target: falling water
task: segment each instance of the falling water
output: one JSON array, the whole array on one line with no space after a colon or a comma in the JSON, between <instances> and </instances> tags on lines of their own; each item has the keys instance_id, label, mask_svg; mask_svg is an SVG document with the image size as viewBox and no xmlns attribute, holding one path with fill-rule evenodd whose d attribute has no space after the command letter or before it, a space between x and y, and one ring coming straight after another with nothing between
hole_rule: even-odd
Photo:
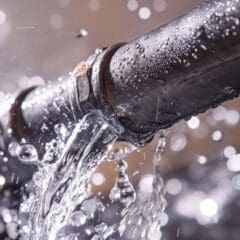
<instances>
[{"instance_id":1,"label":"falling water","mask_svg":"<svg viewBox=\"0 0 240 240\"><path fill-rule=\"evenodd\" d=\"M47 240L58 239L72 239L77 228L84 224L86 220L95 217L88 210L84 209L84 203L90 197L89 184L89 179L91 174L103 158L104 150L108 143L114 142L119 134L118 129L115 128L106 121L100 112L96 111L87 115L76 125L65 143L66 131L63 126L57 128L58 137L45 145L46 153L40 161L34 152L34 147L30 145L20 144L16 150L21 161L35 163L38 167L38 171L34 174L32 182L28 186L29 195L22 204L20 209L21 229L21 239ZM96 211L98 211L101 204L96 203ZM52 154L57 156L56 160L52 159ZM90 207L93 208L93 202Z\"/></svg>"},{"instance_id":2,"label":"falling water","mask_svg":"<svg viewBox=\"0 0 240 240\"><path fill-rule=\"evenodd\" d=\"M152 192L147 195L138 194L128 177L126 157L138 148L129 143L125 148L117 148L111 154L107 153L107 146L115 141L121 133L122 129L116 126L99 111L93 111L84 117L81 121L77 123L71 132L62 124L57 124L54 129L56 133L57 137L45 144L45 153L40 159L34 146L23 139L20 143L14 142L9 146L9 151L13 156L17 156L21 161L27 164L35 164L38 169L33 176L32 181L26 185L26 192L19 211L19 232L21 240L51 240L62 239L66 240L89 239L95 240L100 239L110 239L117 234L120 238L124 235L129 239L154 239L150 237L160 233L160 218L166 204L164 197L164 189L162 179L159 173L158 165L162 155L165 144L165 134L161 133L159 137L159 142L153 160L155 168L155 173L152 185ZM91 196L90 189L90 178L92 173L100 163L107 159L118 161L118 173L115 184L109 195L111 203L119 202L122 206L119 220L111 224L103 222L102 216L107 207L103 204L99 198Z\"/></svg>"},{"instance_id":3,"label":"falling water","mask_svg":"<svg viewBox=\"0 0 240 240\"><path fill-rule=\"evenodd\" d=\"M163 181L160 175L159 168L159 164L163 154L164 148L166 143L166 139L167 131L162 131L157 134L158 139L159 138L153 158L154 168L154 175L152 183L152 189L146 194L139 194L134 202L134 203L126 205L122 212L122 218L120 222L118 230L121 235L125 234L129 239L147 239L152 240L161 238L160 225L161 219L161 215L166 205L166 201L164 197L165 193L164 190ZM122 165L119 169L121 174ZM127 189L131 189L131 185ZM133 194L129 194L132 198Z\"/></svg>"}]
</instances>

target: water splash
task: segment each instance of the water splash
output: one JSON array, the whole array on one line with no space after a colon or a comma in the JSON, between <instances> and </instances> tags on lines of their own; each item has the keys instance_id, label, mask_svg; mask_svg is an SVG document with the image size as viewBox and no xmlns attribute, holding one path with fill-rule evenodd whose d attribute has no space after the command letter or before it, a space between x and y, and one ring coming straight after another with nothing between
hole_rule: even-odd
<instances>
[{"instance_id":1,"label":"water splash","mask_svg":"<svg viewBox=\"0 0 240 240\"><path fill-rule=\"evenodd\" d=\"M166 142L167 131L160 131L157 137L159 138L154 155L153 159L154 167L154 174L152 184L152 190L147 194L142 194L138 193L137 196L127 176L126 175L126 167L124 159L119 164L119 174L115 184L110 195L110 199L113 195L116 197L123 203L125 207L121 213L122 218L117 228L120 236L126 235L129 239L146 239L151 240L154 235L156 240L161 238L160 226L162 213L166 206L166 201L164 197L165 191L162 178L161 178L159 170L159 164L163 154Z\"/></svg>"},{"instance_id":2,"label":"water splash","mask_svg":"<svg viewBox=\"0 0 240 240\"><path fill-rule=\"evenodd\" d=\"M129 207L133 202L135 202L136 197L136 193L133 186L129 180L129 178L127 174L127 163L124 159L120 159L118 165L119 170L115 185L114 186L112 189L109 197L113 202L119 200L125 207Z\"/></svg>"},{"instance_id":3,"label":"water splash","mask_svg":"<svg viewBox=\"0 0 240 240\"><path fill-rule=\"evenodd\" d=\"M93 111L87 115L79 122L74 127L70 132L68 128L61 124L55 125L54 130L57 136L45 144L45 154L40 158L34 146L24 140L19 143L13 142L9 147L9 152L16 156L25 163L34 164L38 167L38 171L34 174L31 182L26 186L27 192L21 205L19 213L20 225L20 240L54 240L58 239L71 240L79 239L79 235L87 238L81 237L80 239L91 239L93 240L108 239L116 234L122 236L126 236L130 239L153 239L150 237L160 233L160 227L161 215L165 207L164 191L163 182L158 170L158 166L163 153L166 133L161 132L153 159L155 171L152 186L152 192L146 195L142 195L134 189L127 173L127 167L126 156L139 149L128 142L124 147L109 152L113 142L118 138L122 130L117 127L99 111ZM96 197L92 197L90 191L90 181L91 175L96 168L102 161L107 159L111 161L115 159L118 163L118 173L115 184L110 194L111 202L118 202L122 204L121 219L110 224L105 222L102 217L107 207Z\"/></svg>"},{"instance_id":4,"label":"water splash","mask_svg":"<svg viewBox=\"0 0 240 240\"><path fill-rule=\"evenodd\" d=\"M21 239L48 240L53 240L65 237L66 233L71 236L67 230L75 225L73 219L81 218L78 224L84 223L89 217L86 211L82 212L80 210L84 201L90 196L88 185L91 173L93 172L97 165L99 165L103 158L103 154L108 143L114 142L119 134L118 130L110 124L104 118L100 112L95 111L83 117L85 118L78 123L60 152L58 145L62 141L60 137L55 141L46 144L46 153L48 157L43 157L43 164L38 164L39 170L34 174L29 196L22 204L20 211L20 216L22 220L21 233ZM49 161L49 151L52 152L52 145L58 150L54 152L57 158L52 157Z\"/></svg>"}]
</instances>

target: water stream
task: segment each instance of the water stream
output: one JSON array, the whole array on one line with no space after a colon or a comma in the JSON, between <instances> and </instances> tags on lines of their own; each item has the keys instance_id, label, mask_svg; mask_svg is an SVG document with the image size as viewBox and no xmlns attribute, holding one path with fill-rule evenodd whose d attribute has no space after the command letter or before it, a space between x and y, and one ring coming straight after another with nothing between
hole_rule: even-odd
<instances>
[{"instance_id":1,"label":"water stream","mask_svg":"<svg viewBox=\"0 0 240 240\"><path fill-rule=\"evenodd\" d=\"M18 156L21 161L28 164L35 164L38 169L33 176L32 181L26 185L26 193L19 212L19 232L21 240L55 240L60 239L65 240L90 239L94 240L107 239L160 239L160 228L161 214L165 208L166 202L164 198L164 188L162 179L159 172L158 165L162 155L165 144L165 132L159 135L159 142L153 160L155 168L155 173L152 184L152 191L147 194L139 194L130 181L127 172L127 168L126 157L138 148L129 143L123 148L118 148L110 153L107 150L108 145L114 143L120 134L122 130L112 124L112 122L105 118L100 111L93 111L76 124L71 132L62 124L55 125L56 138L45 144L45 154L40 160L38 154L34 146L24 141L18 143L14 142L11 146L11 153ZM118 173L115 184L110 192L109 197L111 204L105 205L100 198L91 196L90 187L90 176L100 163L107 159L118 161ZM102 216L105 210L115 203L121 204L121 208L118 219L111 222L111 224L104 222Z\"/></svg>"}]
</instances>

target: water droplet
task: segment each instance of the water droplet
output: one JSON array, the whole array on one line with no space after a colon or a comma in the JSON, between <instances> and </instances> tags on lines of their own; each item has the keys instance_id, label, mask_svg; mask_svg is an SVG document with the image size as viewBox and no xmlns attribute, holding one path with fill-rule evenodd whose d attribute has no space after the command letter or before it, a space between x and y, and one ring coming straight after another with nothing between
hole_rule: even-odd
<instances>
[{"instance_id":1,"label":"water droplet","mask_svg":"<svg viewBox=\"0 0 240 240\"><path fill-rule=\"evenodd\" d=\"M208 199L204 199L200 202L200 206L199 206L201 214L202 214L207 217L211 217L217 214L218 210L218 206L216 202L216 201L212 200L214 199L206 198Z\"/></svg>"},{"instance_id":2,"label":"water droplet","mask_svg":"<svg viewBox=\"0 0 240 240\"><path fill-rule=\"evenodd\" d=\"M151 10L149 8L145 7L142 7L140 8L138 13L140 18L145 20L149 18L151 15Z\"/></svg>"},{"instance_id":3,"label":"water droplet","mask_svg":"<svg viewBox=\"0 0 240 240\"><path fill-rule=\"evenodd\" d=\"M237 172L240 171L240 154L236 154L232 156L228 159L227 164L228 169L233 172Z\"/></svg>"},{"instance_id":4,"label":"water droplet","mask_svg":"<svg viewBox=\"0 0 240 240\"><path fill-rule=\"evenodd\" d=\"M238 18L235 19L235 24L238 26L240 22Z\"/></svg>"},{"instance_id":5,"label":"water droplet","mask_svg":"<svg viewBox=\"0 0 240 240\"><path fill-rule=\"evenodd\" d=\"M213 141L217 142L221 141L223 136L222 137L222 132L218 130L216 131L214 131L212 135L212 137Z\"/></svg>"},{"instance_id":6,"label":"water droplet","mask_svg":"<svg viewBox=\"0 0 240 240\"><path fill-rule=\"evenodd\" d=\"M87 220L87 215L82 211L77 211L73 213L71 217L71 221L74 226L78 227L85 224Z\"/></svg>"},{"instance_id":7,"label":"water droplet","mask_svg":"<svg viewBox=\"0 0 240 240\"><path fill-rule=\"evenodd\" d=\"M109 196L112 201L120 200L120 202L124 204L127 207L131 205L135 200L136 198L136 194L132 184L130 182L128 176L126 172L127 167L127 163L125 160L121 159L120 161L119 159L119 170L115 185L114 186L110 193L110 196Z\"/></svg>"},{"instance_id":8,"label":"water droplet","mask_svg":"<svg viewBox=\"0 0 240 240\"><path fill-rule=\"evenodd\" d=\"M194 53L192 53L192 57L197 60L198 58L196 54Z\"/></svg>"},{"instance_id":9,"label":"water droplet","mask_svg":"<svg viewBox=\"0 0 240 240\"><path fill-rule=\"evenodd\" d=\"M192 129L195 129L199 127L200 123L200 122L199 118L194 116L195 117L193 117L189 120L187 122L188 127Z\"/></svg>"},{"instance_id":10,"label":"water droplet","mask_svg":"<svg viewBox=\"0 0 240 240\"><path fill-rule=\"evenodd\" d=\"M0 189L5 185L6 181L4 176L0 175Z\"/></svg>"},{"instance_id":11,"label":"water droplet","mask_svg":"<svg viewBox=\"0 0 240 240\"><path fill-rule=\"evenodd\" d=\"M42 133L46 133L49 129L49 128L46 123L43 123L40 128L40 130Z\"/></svg>"},{"instance_id":12,"label":"water droplet","mask_svg":"<svg viewBox=\"0 0 240 240\"><path fill-rule=\"evenodd\" d=\"M135 44L136 49L138 49L142 46L138 43Z\"/></svg>"},{"instance_id":13,"label":"water droplet","mask_svg":"<svg viewBox=\"0 0 240 240\"><path fill-rule=\"evenodd\" d=\"M19 144L17 142L13 142L9 144L8 149L10 155L13 156L17 156L17 150L19 146Z\"/></svg>"},{"instance_id":14,"label":"water droplet","mask_svg":"<svg viewBox=\"0 0 240 240\"><path fill-rule=\"evenodd\" d=\"M136 11L137 10L139 5L138 1L134 0L129 0L127 4L128 9L131 11Z\"/></svg>"},{"instance_id":15,"label":"water droplet","mask_svg":"<svg viewBox=\"0 0 240 240\"><path fill-rule=\"evenodd\" d=\"M186 68L187 68L191 66L191 62L190 64L189 60L184 59L183 62Z\"/></svg>"},{"instance_id":16,"label":"water droplet","mask_svg":"<svg viewBox=\"0 0 240 240\"><path fill-rule=\"evenodd\" d=\"M182 151L185 147L187 143L187 139L185 135L180 133L178 134L174 134L176 135L172 136L170 143L171 147L172 150L177 152Z\"/></svg>"},{"instance_id":17,"label":"water droplet","mask_svg":"<svg viewBox=\"0 0 240 240\"><path fill-rule=\"evenodd\" d=\"M68 132L64 124L58 123L60 124L56 124L54 127L54 130L57 135L60 139L65 140L68 133Z\"/></svg>"},{"instance_id":18,"label":"water droplet","mask_svg":"<svg viewBox=\"0 0 240 240\"><path fill-rule=\"evenodd\" d=\"M20 160L27 163L27 162L31 162L36 161L38 160L38 156L36 148L33 145L29 144L23 144L25 145L20 145L17 150L17 155Z\"/></svg>"},{"instance_id":19,"label":"water droplet","mask_svg":"<svg viewBox=\"0 0 240 240\"><path fill-rule=\"evenodd\" d=\"M96 186L100 186L101 185L105 182L105 178L103 174L101 173L93 173L92 177L91 178L92 183Z\"/></svg>"},{"instance_id":20,"label":"water droplet","mask_svg":"<svg viewBox=\"0 0 240 240\"><path fill-rule=\"evenodd\" d=\"M198 162L203 165L204 164L207 162L207 158L206 157L201 155L202 156L198 156Z\"/></svg>"},{"instance_id":21,"label":"water droplet","mask_svg":"<svg viewBox=\"0 0 240 240\"><path fill-rule=\"evenodd\" d=\"M236 153L236 149L232 146L226 146L224 149L224 156L227 158L229 158L235 155Z\"/></svg>"},{"instance_id":22,"label":"water droplet","mask_svg":"<svg viewBox=\"0 0 240 240\"><path fill-rule=\"evenodd\" d=\"M89 35L88 34L87 30L83 29L81 29L77 31L76 37L79 38L85 37Z\"/></svg>"},{"instance_id":23,"label":"water droplet","mask_svg":"<svg viewBox=\"0 0 240 240\"><path fill-rule=\"evenodd\" d=\"M239 120L240 120L240 116L238 111L233 109L232 110L228 110L226 116L225 115L225 120L226 124L233 126L237 124L238 124Z\"/></svg>"},{"instance_id":24,"label":"water droplet","mask_svg":"<svg viewBox=\"0 0 240 240\"><path fill-rule=\"evenodd\" d=\"M182 189L182 184L180 180L175 178L171 178L173 179L169 179L166 183L166 190L169 194L174 195L176 195L180 193Z\"/></svg>"}]
</instances>

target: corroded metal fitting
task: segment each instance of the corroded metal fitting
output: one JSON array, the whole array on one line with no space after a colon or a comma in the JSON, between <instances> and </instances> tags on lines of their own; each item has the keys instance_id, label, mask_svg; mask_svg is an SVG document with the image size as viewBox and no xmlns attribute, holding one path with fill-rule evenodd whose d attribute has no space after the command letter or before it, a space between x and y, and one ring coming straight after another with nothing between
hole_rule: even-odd
<instances>
[{"instance_id":1,"label":"corroded metal fitting","mask_svg":"<svg viewBox=\"0 0 240 240\"><path fill-rule=\"evenodd\" d=\"M121 135L119 140L129 141L136 145L143 145L151 140L153 135L152 132L143 133L139 132L136 132L131 129L127 127L123 121L121 121L121 116L117 113L115 107L111 103L111 98L109 92L109 79L107 73L109 69L109 65L112 57L117 50L126 43L120 43L112 46L106 49L100 54L96 58L92 65L91 70L90 82L95 99L97 102L96 107L101 109L107 115L111 116L111 119L114 119L116 124L120 126L124 129L123 134Z\"/></svg>"}]
</instances>

